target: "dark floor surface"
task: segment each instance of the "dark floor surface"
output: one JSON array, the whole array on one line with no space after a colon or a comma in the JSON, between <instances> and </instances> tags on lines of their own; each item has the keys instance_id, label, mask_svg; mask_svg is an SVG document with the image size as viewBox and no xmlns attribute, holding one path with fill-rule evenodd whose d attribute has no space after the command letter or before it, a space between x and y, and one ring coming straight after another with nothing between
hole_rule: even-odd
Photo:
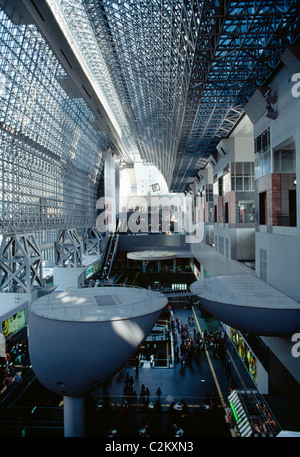
<instances>
[{"instance_id":1,"label":"dark floor surface","mask_svg":"<svg viewBox=\"0 0 300 457\"><path fill-rule=\"evenodd\" d=\"M128 399L124 391L126 372L134 378L134 387L138 398L143 383L150 391L150 402L154 403L157 399L156 391L159 385L162 392L160 399L162 410L158 415L153 411L144 411L140 409L132 411L121 407L112 407L107 414L99 413L97 417L101 418L99 429L94 421L94 433L101 435L106 426L117 430L118 436L131 436L136 423L138 428L143 428L146 422L150 422L151 436L171 436L171 424L177 420L177 427L184 429L184 436L224 438L232 436L230 425L225 420L224 404L228 403L229 388L248 389L255 389L255 386L233 347L229 343L226 347L226 357L222 359L214 355L213 349L208 349L208 356L205 350L201 352L199 359L192 359L191 363L182 367L180 362L175 363L174 368L152 368L148 366L140 368L137 373L135 368L127 368L113 377L106 387L107 391L100 390L96 393L102 400L107 398L112 405L123 405ZM197 305L187 309L186 300L171 301L175 315L184 322L188 322L188 316L195 312L194 322L189 328L192 334L194 326L214 332L220 329L219 322L214 318L207 315L204 318ZM271 397L270 400L271 408L283 429L295 429L299 428L299 420L291 411L288 405L280 399ZM184 400L189 408L188 419L183 424L179 417L171 418L167 408L173 402L180 402ZM212 410L205 409L209 399L213 399L214 406Z\"/></svg>"},{"instance_id":2,"label":"dark floor surface","mask_svg":"<svg viewBox=\"0 0 300 457\"><path fill-rule=\"evenodd\" d=\"M158 386L162 391L160 399L162 410L160 414L151 411L138 410L137 414L123 409L123 413L117 415L114 410L109 413L110 428L117 428L119 434L124 436L129 432L131 425L133 428L136 419L139 427L143 427L148 419L155 422L153 434L170 435L170 421L174 420L179 422L178 427L182 422L179 415L171 420L168 408L170 404L185 401L189 408L189 416L183 428L186 434L197 436L230 436L230 427L225 421L225 414L205 351L203 349L199 358L193 358L191 363L182 367L179 360L173 368L151 368L147 363L137 371L135 367L127 368L114 376L107 386L107 396L103 394L102 389L94 394L104 399L108 399L110 403L120 405L129 400L124 390L126 372L134 378L134 388L139 398L142 384L150 390L150 402L154 404L158 398L156 394ZM210 355L223 397L227 399L229 385L227 379L224 367L220 359ZM179 317L184 323L188 321L188 316L193 310L184 308L186 303L182 302L177 305L173 302L174 315ZM198 320L202 330L217 330L218 322L212 318L205 319L200 317L199 310L194 308L198 316ZM209 397L214 399L214 408L212 412L204 409ZM192 333L195 323L188 328Z\"/></svg>"}]
</instances>

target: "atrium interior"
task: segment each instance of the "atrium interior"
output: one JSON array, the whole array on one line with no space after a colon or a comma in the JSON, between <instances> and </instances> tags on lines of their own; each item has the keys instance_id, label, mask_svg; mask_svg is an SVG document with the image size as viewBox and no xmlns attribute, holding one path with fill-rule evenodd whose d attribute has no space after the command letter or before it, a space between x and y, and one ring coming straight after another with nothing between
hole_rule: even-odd
<instances>
[{"instance_id":1,"label":"atrium interior","mask_svg":"<svg viewBox=\"0 0 300 457\"><path fill-rule=\"evenodd\" d=\"M0 0L0 370L0 437L60 437L127 438L219 438L300 436L300 193L300 4L295 0Z\"/></svg>"}]
</instances>

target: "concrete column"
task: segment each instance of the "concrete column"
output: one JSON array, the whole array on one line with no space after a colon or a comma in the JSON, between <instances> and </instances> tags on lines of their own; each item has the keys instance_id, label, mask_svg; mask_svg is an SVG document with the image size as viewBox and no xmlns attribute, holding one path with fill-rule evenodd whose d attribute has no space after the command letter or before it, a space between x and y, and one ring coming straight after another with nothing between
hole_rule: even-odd
<instances>
[{"instance_id":1,"label":"concrete column","mask_svg":"<svg viewBox=\"0 0 300 457\"><path fill-rule=\"evenodd\" d=\"M142 264L142 269L143 273L146 273L146 263L143 259Z\"/></svg>"},{"instance_id":2,"label":"concrete column","mask_svg":"<svg viewBox=\"0 0 300 457\"><path fill-rule=\"evenodd\" d=\"M83 437L85 430L85 397L74 397L64 396L64 437Z\"/></svg>"},{"instance_id":3,"label":"concrete column","mask_svg":"<svg viewBox=\"0 0 300 457\"><path fill-rule=\"evenodd\" d=\"M177 266L176 259L175 257L173 260L173 272L176 273Z\"/></svg>"},{"instance_id":4,"label":"concrete column","mask_svg":"<svg viewBox=\"0 0 300 457\"><path fill-rule=\"evenodd\" d=\"M158 269L158 273L162 272L161 271L161 261L158 261L158 265L157 263Z\"/></svg>"}]
</instances>

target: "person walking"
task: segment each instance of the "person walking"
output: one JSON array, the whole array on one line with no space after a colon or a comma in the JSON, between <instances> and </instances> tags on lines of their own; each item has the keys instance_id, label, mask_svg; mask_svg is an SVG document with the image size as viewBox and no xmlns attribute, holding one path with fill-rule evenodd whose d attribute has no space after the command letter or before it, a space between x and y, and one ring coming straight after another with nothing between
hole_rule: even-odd
<instances>
[{"instance_id":1,"label":"person walking","mask_svg":"<svg viewBox=\"0 0 300 457\"><path fill-rule=\"evenodd\" d=\"M148 404L150 401L150 391L148 387L147 386L145 392L146 396L146 400Z\"/></svg>"}]
</instances>

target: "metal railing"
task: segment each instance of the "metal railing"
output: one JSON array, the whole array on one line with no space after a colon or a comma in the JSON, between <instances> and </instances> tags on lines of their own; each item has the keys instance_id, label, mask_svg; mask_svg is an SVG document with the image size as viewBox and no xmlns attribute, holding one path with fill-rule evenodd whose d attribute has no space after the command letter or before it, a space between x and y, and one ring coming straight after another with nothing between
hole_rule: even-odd
<instances>
[{"instance_id":1,"label":"metal railing","mask_svg":"<svg viewBox=\"0 0 300 457\"><path fill-rule=\"evenodd\" d=\"M101 408L108 406L113 410L117 410L129 406L137 409L141 408L154 409L157 401L158 400L163 411L170 411L169 407L175 406L175 411L182 411L182 401L186 404L190 410L196 410L200 409L207 410L212 407L222 407L221 403L218 396L201 396L197 397L193 396L172 396L172 400L166 395L158 397L157 394L147 396L147 395L125 395L103 395L100 397L95 397L96 407Z\"/></svg>"},{"instance_id":2,"label":"metal railing","mask_svg":"<svg viewBox=\"0 0 300 457\"><path fill-rule=\"evenodd\" d=\"M200 286L195 289L194 294L200 297L206 298L209 300L213 300L217 298L221 298L220 302L231 304L239 303L241 304L245 302L249 304L257 305L259 298L264 305L268 304L276 306L276 304L280 304L285 306L291 304L292 299L288 296L275 296L266 292L256 292L254 288L253 295L245 293L246 294L231 293L227 291L222 290L218 290L206 284ZM300 310L300 303L299 308Z\"/></svg>"},{"instance_id":3,"label":"metal railing","mask_svg":"<svg viewBox=\"0 0 300 457\"><path fill-rule=\"evenodd\" d=\"M111 315L122 317L130 315L140 315L144 312L154 311L160 309L159 304L157 304L157 297L166 298L159 292L153 296L152 291L138 286L118 285L103 284L100 288L115 288L133 290L138 294L142 295L141 299L139 299L132 303L124 303L121 296L120 303L115 302L113 305L97 306L96 304L84 306L71 304L63 305L60 300L56 305L52 295L53 294L46 295L47 306L45 307L44 302L40 307L35 301L34 306L30 305L29 308L35 314L46 317L47 311L51 310L53 312L58 311L60 316L63 315L64 317L69 316L69 320L76 320L73 316L88 317L96 316L98 317L113 316ZM87 287L84 289L91 291L92 294L92 288ZM76 291L75 290L75 299L79 299L81 298L76 296ZM55 314L53 314L51 318L55 319ZM65 292L57 292L61 294ZM72 290L70 289L70 295ZM71 299L71 294L69 298Z\"/></svg>"}]
</instances>

